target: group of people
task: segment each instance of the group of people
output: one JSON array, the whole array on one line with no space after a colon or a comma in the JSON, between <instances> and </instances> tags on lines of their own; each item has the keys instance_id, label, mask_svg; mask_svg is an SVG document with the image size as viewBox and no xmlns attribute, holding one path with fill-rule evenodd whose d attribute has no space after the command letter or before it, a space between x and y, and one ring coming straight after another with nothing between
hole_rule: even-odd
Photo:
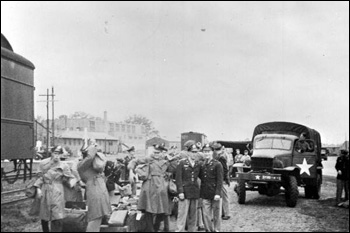
<instances>
[{"instance_id":1,"label":"group of people","mask_svg":"<svg viewBox=\"0 0 350 233\"><path fill-rule=\"evenodd\" d=\"M39 167L39 179L35 182L36 192L36 198L40 199L40 217L42 221L43 232L53 231L58 232L62 231L62 221L65 216L65 202L70 201L81 201L85 199L88 207L87 216L87 232L99 231L103 217L111 213L111 207L110 198L116 186L122 190L125 186L123 182L130 184L131 188L130 198L136 196L137 167L147 164L148 170L148 177L143 181L138 202L138 209L144 213L144 220L147 224L147 231L159 231L160 222L164 222L164 231L169 231L170 215L176 215L176 225L177 231L194 231L198 230L215 231L220 231L221 221L229 219L229 207L228 186L230 186L228 161L231 156L221 144L215 142L203 145L190 140L184 144L184 150L177 152L174 146L167 150L164 145L154 145L154 152L149 156L141 158L135 158L135 147L127 149L128 155L123 159L118 159L114 162L108 161L103 171L95 169L93 162L99 150L93 140L82 150L82 158L69 157L63 147L57 146L51 149L51 158L43 160ZM169 193L168 188L170 180L173 180L177 188L177 193ZM83 197L82 187L85 187L85 196Z\"/></svg>"},{"instance_id":2,"label":"group of people","mask_svg":"<svg viewBox=\"0 0 350 233\"><path fill-rule=\"evenodd\" d=\"M176 153L176 147L172 147L168 150L162 145L154 145L154 152L149 156L141 158L135 158L135 147L127 149L128 155L123 159L118 159L114 162L108 161L104 170L96 169L93 162L98 152L98 146L92 141L82 151L82 158L71 157L65 149L59 146L52 148L50 158L43 160L39 167L38 178L35 183L36 191L36 198L40 199L40 215L43 231L62 232L62 221L65 216L64 206L67 201L81 201L85 199L88 207L87 218L87 232L99 231L103 216L111 214L110 196L116 186L123 190L123 184L121 180L128 181L131 187L130 197L136 197L136 185L138 171L140 166L146 167L147 174L142 183L138 204L138 209L144 213L147 231L159 231L160 223L164 221L164 231L169 231L169 223L170 215L174 214L174 206L177 205L176 231L180 232L185 230L194 231L202 229L210 232L220 231L221 221L229 219L229 207L228 188L231 184L229 175L233 164L238 164L237 168L240 173L245 166L250 166L250 157L246 149L243 156L238 148L233 163L229 161L231 156L220 143L215 142L203 145L189 139L184 145L184 150ZM341 202L342 191L345 190L345 202L349 197L349 154L347 150L342 150L335 167L337 171L337 186L336 203L338 206ZM177 193L169 193L170 180L176 181ZM85 197L83 198L82 189L83 185L85 189Z\"/></svg>"},{"instance_id":3,"label":"group of people","mask_svg":"<svg viewBox=\"0 0 350 233\"><path fill-rule=\"evenodd\" d=\"M173 207L172 203L176 200L178 207L176 225L176 231L180 232L186 229L192 232L202 228L207 231L220 231L222 219L226 220L230 218L229 213L229 205L227 188L230 184L228 173L228 167L227 160L229 155L225 153L223 146L218 143L213 143L202 145L191 140L184 144L185 149L179 153L174 153L174 147L169 152L163 145L154 145L154 151L150 156L131 160L128 165L130 174L137 173L138 167L147 165L148 173L142 184L141 190L138 203L138 209L144 212L145 220L147 223L147 231L158 231L162 221L164 221L164 231L169 231L169 216L171 215ZM177 189L177 195L175 196L168 192L169 181L174 178Z\"/></svg>"},{"instance_id":4,"label":"group of people","mask_svg":"<svg viewBox=\"0 0 350 233\"><path fill-rule=\"evenodd\" d=\"M71 156L60 146L56 146L51 149L51 157L42 161L39 167L38 174L38 178L34 184L36 188L36 199L40 200L40 205L39 216L41 220L43 232L62 232L63 228L63 220L65 217L65 204L70 201L75 202L83 201L83 196L82 187L85 186L85 197L88 208L87 215L87 232L99 232L103 217L111 213L111 207L103 170L97 168L92 164L98 152L96 142L92 141L86 147L82 149L82 159Z\"/></svg>"}]
</instances>

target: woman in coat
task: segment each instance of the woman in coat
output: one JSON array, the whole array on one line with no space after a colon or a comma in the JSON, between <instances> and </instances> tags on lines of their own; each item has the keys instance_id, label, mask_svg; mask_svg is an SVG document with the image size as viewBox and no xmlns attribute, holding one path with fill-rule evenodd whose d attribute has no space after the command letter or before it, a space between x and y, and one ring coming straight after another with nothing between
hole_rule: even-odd
<instances>
[{"instance_id":1,"label":"woman in coat","mask_svg":"<svg viewBox=\"0 0 350 233\"><path fill-rule=\"evenodd\" d=\"M50 159L43 160L39 167L38 175L41 177L35 182L34 186L37 187L37 198L41 199L40 204L40 211L39 216L42 222L42 227L44 232L49 232L49 222L51 222L51 232L62 232L62 220L65 216L64 207L65 207L64 190L63 184L67 184L68 186L69 181L74 178L68 166L60 161L60 157L63 153L62 147L58 146L52 149L52 154Z\"/></svg>"},{"instance_id":2,"label":"woman in coat","mask_svg":"<svg viewBox=\"0 0 350 233\"><path fill-rule=\"evenodd\" d=\"M78 163L78 171L82 181L86 184L86 200L88 208L87 218L88 224L86 232L99 232L101 223L103 217L111 213L111 209L108 192L106 187L105 178L102 170L102 172L94 170L93 165L93 161L96 155L97 151L96 145L90 145L83 153L84 159Z\"/></svg>"},{"instance_id":3,"label":"woman in coat","mask_svg":"<svg viewBox=\"0 0 350 233\"><path fill-rule=\"evenodd\" d=\"M160 221L164 221L165 216L170 214L169 208L168 189L166 179L166 173L168 169L169 163L163 156L161 152L165 149L158 145L154 145L154 153L149 157L141 159L137 159L130 161L129 165L129 169L134 170L137 165L144 164L149 164L149 174L147 179L143 182L138 203L138 209L145 212L145 218L147 222L147 231L152 232L159 230ZM153 221L153 215L157 215L154 223Z\"/></svg>"}]
</instances>

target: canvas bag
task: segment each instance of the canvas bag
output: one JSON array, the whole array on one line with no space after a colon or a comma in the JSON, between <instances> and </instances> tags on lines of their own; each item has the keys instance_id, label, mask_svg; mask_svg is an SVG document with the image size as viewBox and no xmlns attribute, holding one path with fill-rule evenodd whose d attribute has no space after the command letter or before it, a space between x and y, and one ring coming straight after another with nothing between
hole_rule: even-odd
<instances>
[{"instance_id":1,"label":"canvas bag","mask_svg":"<svg viewBox=\"0 0 350 233\"><path fill-rule=\"evenodd\" d=\"M25 195L29 198L34 198L36 194L36 187L34 185L36 181L36 179L31 179L33 180L30 180L28 184L26 186L25 191Z\"/></svg>"},{"instance_id":2,"label":"canvas bag","mask_svg":"<svg viewBox=\"0 0 350 233\"><path fill-rule=\"evenodd\" d=\"M136 166L135 172L138 176L139 180L143 180L143 181L148 179L150 171L150 164L148 163L144 164L141 164Z\"/></svg>"},{"instance_id":3,"label":"canvas bag","mask_svg":"<svg viewBox=\"0 0 350 233\"><path fill-rule=\"evenodd\" d=\"M38 216L40 212L41 200L42 199L35 198L34 199L30 207L29 213L27 213L31 216Z\"/></svg>"},{"instance_id":4,"label":"canvas bag","mask_svg":"<svg viewBox=\"0 0 350 233\"><path fill-rule=\"evenodd\" d=\"M107 161L106 157L103 153L99 152L98 151L95 155L95 156L92 163L93 167L94 170L100 173L104 171Z\"/></svg>"},{"instance_id":5,"label":"canvas bag","mask_svg":"<svg viewBox=\"0 0 350 233\"><path fill-rule=\"evenodd\" d=\"M173 179L169 179L168 186L168 190L169 194L173 195L177 195L177 187L175 181Z\"/></svg>"}]
</instances>

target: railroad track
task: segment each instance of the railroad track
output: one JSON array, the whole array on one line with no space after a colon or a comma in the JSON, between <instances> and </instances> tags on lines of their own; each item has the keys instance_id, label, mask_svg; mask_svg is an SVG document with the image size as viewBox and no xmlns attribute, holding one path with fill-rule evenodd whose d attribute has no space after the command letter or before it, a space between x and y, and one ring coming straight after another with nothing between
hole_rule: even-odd
<instances>
[{"instance_id":1,"label":"railroad track","mask_svg":"<svg viewBox=\"0 0 350 233\"><path fill-rule=\"evenodd\" d=\"M25 196L25 189L16 189L18 190L14 190L3 192L1 194L1 206L3 206L13 204L24 201L31 199Z\"/></svg>"},{"instance_id":2,"label":"railroad track","mask_svg":"<svg viewBox=\"0 0 350 233\"><path fill-rule=\"evenodd\" d=\"M7 191L1 192L1 206L4 206L13 204L25 201L30 199L32 199L25 196L25 188L20 188L22 189L18 189ZM24 179L24 174L18 174L20 175L15 174L17 175L6 175L6 177L2 177L1 181L3 186L3 182L10 181L16 182ZM36 173L33 173L31 177L33 180L36 176ZM30 180L30 176L28 175L26 175L26 180L28 181Z\"/></svg>"},{"instance_id":3,"label":"railroad track","mask_svg":"<svg viewBox=\"0 0 350 233\"><path fill-rule=\"evenodd\" d=\"M6 178L3 177L1 180L2 181L6 181L6 179L12 180L16 178L17 176L18 181L20 179L24 179L24 175L23 174L19 174L21 175L18 175L18 178L17 175L6 175ZM37 173L32 173L32 178L36 177ZM28 179L29 181L30 177L27 173L26 178L27 179Z\"/></svg>"}]
</instances>

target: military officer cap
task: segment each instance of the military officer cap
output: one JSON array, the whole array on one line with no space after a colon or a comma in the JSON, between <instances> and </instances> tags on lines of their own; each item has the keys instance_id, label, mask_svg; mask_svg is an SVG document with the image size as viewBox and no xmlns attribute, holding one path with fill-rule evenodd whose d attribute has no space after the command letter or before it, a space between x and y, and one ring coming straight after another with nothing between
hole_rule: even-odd
<instances>
[{"instance_id":1,"label":"military officer cap","mask_svg":"<svg viewBox=\"0 0 350 233\"><path fill-rule=\"evenodd\" d=\"M155 150L156 150L160 152L164 151L167 149L158 144L154 144L153 146Z\"/></svg>"},{"instance_id":2,"label":"military officer cap","mask_svg":"<svg viewBox=\"0 0 350 233\"><path fill-rule=\"evenodd\" d=\"M203 148L202 146L202 151L213 151L214 150L212 146L209 144L204 144Z\"/></svg>"},{"instance_id":3,"label":"military officer cap","mask_svg":"<svg viewBox=\"0 0 350 233\"><path fill-rule=\"evenodd\" d=\"M190 148L189 147L194 144L195 144L195 141L191 140L189 140L184 143L184 147Z\"/></svg>"},{"instance_id":4,"label":"military officer cap","mask_svg":"<svg viewBox=\"0 0 350 233\"><path fill-rule=\"evenodd\" d=\"M58 152L59 154L63 154L63 148L60 146L56 146L52 148L51 151L52 152Z\"/></svg>"},{"instance_id":5,"label":"military officer cap","mask_svg":"<svg viewBox=\"0 0 350 233\"><path fill-rule=\"evenodd\" d=\"M190 146L188 149L188 151L194 152L198 152L199 150L198 145L195 143L191 145Z\"/></svg>"},{"instance_id":6,"label":"military officer cap","mask_svg":"<svg viewBox=\"0 0 350 233\"><path fill-rule=\"evenodd\" d=\"M215 142L215 144L214 142L212 146L214 150L221 150L222 146L220 143Z\"/></svg>"}]
</instances>

